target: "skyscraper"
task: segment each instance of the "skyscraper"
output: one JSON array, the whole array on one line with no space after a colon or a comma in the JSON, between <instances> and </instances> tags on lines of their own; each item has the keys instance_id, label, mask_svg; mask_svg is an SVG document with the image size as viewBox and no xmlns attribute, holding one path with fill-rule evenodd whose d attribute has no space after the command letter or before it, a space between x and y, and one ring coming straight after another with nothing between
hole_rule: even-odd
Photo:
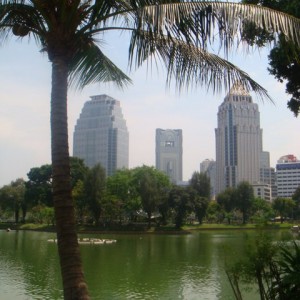
<instances>
[{"instance_id":1,"label":"skyscraper","mask_svg":"<svg viewBox=\"0 0 300 300\"><path fill-rule=\"evenodd\" d=\"M260 163L262 152L262 130L260 127L260 115L257 104L253 103L252 98L249 93L245 91L241 85L235 84L225 98L223 102L219 107L218 114L218 126L215 130L216 142L216 192L219 193L228 187L236 187L239 182L246 181L252 184L260 182Z\"/></svg>"},{"instance_id":2,"label":"skyscraper","mask_svg":"<svg viewBox=\"0 0 300 300\"><path fill-rule=\"evenodd\" d=\"M178 183L182 181L182 155L183 151L182 146L182 129L156 129L156 168L166 173L172 182Z\"/></svg>"},{"instance_id":3,"label":"skyscraper","mask_svg":"<svg viewBox=\"0 0 300 300\"><path fill-rule=\"evenodd\" d=\"M277 190L277 196L284 198L291 198L296 190L300 185L300 161L294 155L290 154L281 157L277 162L276 167Z\"/></svg>"},{"instance_id":4,"label":"skyscraper","mask_svg":"<svg viewBox=\"0 0 300 300\"><path fill-rule=\"evenodd\" d=\"M116 170L124 167L128 169L129 153L129 135L124 117L120 106L120 102L106 95L98 95L96 96L91 96L91 100L85 103L74 130L73 149L73 156L82 158L88 167L92 167L99 163L104 167L108 176L112 175Z\"/></svg>"}]
</instances>

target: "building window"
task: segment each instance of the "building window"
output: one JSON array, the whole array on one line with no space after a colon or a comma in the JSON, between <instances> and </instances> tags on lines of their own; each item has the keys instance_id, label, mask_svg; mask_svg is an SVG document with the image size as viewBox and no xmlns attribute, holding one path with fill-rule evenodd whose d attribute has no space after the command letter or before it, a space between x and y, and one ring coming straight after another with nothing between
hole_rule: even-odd
<instances>
[{"instance_id":1,"label":"building window","mask_svg":"<svg viewBox=\"0 0 300 300\"><path fill-rule=\"evenodd\" d=\"M174 147L174 141L165 141L165 147Z\"/></svg>"}]
</instances>

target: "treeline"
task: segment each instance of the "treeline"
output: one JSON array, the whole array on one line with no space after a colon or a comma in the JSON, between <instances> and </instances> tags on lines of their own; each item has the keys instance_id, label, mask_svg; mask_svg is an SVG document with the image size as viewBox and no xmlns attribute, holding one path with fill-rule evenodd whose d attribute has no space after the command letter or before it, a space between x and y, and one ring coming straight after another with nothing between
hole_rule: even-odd
<instances>
[{"instance_id":1,"label":"treeline","mask_svg":"<svg viewBox=\"0 0 300 300\"><path fill-rule=\"evenodd\" d=\"M254 196L254 192L252 186L247 182L240 182L236 188L228 188L218 195L215 202L211 202L207 212L208 221L215 222L223 222L225 218L230 225L233 222L241 222L245 224L249 222L254 223L265 223L269 221L280 221L281 223L285 220L299 219L300 215L300 186L295 192L292 198L276 198L271 202L265 201L265 200Z\"/></svg>"},{"instance_id":2,"label":"treeline","mask_svg":"<svg viewBox=\"0 0 300 300\"><path fill-rule=\"evenodd\" d=\"M100 165L90 168L86 167L82 159L71 157L71 186L78 224L91 224L108 227L115 225L122 226L129 224L145 223L150 227L153 223L157 226L174 225L178 230L183 224L196 222L200 224L205 221L211 223L236 222L240 223L253 222L266 222L280 215L282 220L299 216L300 188L296 192L293 199L276 199L272 204L254 196L253 189L249 183L243 181L235 188L229 188L217 196L216 201L211 200L210 189L210 181L206 174L197 172L194 173L186 186L179 186L172 184L167 176L153 167L145 166L119 170L112 176L106 177L104 168ZM35 168L31 168L27 175L29 180L18 179L0 189L0 217L2 221L8 220L16 222L28 222L54 224L54 215L52 193L52 168L50 164Z\"/></svg>"},{"instance_id":3,"label":"treeline","mask_svg":"<svg viewBox=\"0 0 300 300\"><path fill-rule=\"evenodd\" d=\"M94 224L98 226L110 226L114 224L126 224L138 222L147 222L149 227L154 221L157 226L173 223L179 228L193 215L201 224L210 199L210 186L209 179L206 175L195 172L192 177L188 186L182 187L173 185L164 173L148 166L143 166L132 169L125 169L119 170L112 176L106 177L104 168L100 165L90 168L86 167L81 159L71 157L71 185L78 223L83 224ZM0 219L17 222L54 223L54 215L52 193L52 165L44 165L37 168L33 168L27 173L28 181L18 179L0 189Z\"/></svg>"}]
</instances>

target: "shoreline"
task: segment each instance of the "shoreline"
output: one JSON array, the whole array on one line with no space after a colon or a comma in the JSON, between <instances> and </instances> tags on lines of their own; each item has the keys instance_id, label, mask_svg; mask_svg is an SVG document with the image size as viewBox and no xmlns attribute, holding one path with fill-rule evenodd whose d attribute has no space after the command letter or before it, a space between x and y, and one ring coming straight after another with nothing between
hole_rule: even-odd
<instances>
[{"instance_id":1,"label":"shoreline","mask_svg":"<svg viewBox=\"0 0 300 300\"><path fill-rule=\"evenodd\" d=\"M78 226L77 233L80 234L144 234L156 234L161 235L166 234L179 235L190 234L197 231L213 231L246 230L274 230L289 229L296 224L286 223L281 224L268 224L263 226L255 224L238 225L216 224L207 224L191 226L185 226L181 229L177 230L171 227L152 227L149 229L141 226L139 227L126 228L126 226L117 228L106 228L87 226ZM55 226L40 224L24 223L26 224L0 223L0 230L5 230L9 231L14 230L40 231L41 232L56 232Z\"/></svg>"}]
</instances>

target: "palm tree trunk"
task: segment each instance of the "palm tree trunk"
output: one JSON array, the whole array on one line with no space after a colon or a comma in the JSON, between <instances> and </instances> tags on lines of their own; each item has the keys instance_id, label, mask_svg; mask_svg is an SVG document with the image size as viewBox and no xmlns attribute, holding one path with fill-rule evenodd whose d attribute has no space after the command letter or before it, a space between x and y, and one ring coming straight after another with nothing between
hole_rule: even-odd
<instances>
[{"instance_id":1,"label":"palm tree trunk","mask_svg":"<svg viewBox=\"0 0 300 300\"><path fill-rule=\"evenodd\" d=\"M51 137L53 189L53 197L55 213L59 256L63 283L64 299L89 299L87 286L84 279L81 259L77 236L74 206L71 193L69 152L68 143L67 104L68 74L68 68L66 63L61 59L54 59L52 62L52 80L51 103Z\"/></svg>"}]
</instances>

